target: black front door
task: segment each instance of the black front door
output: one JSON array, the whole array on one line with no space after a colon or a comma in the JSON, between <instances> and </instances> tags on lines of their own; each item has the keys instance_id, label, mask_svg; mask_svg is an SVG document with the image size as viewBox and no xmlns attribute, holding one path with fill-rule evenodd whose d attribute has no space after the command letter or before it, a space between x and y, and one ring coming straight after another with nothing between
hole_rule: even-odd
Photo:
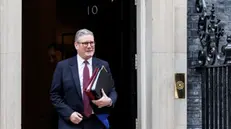
<instances>
[{"instance_id":1,"label":"black front door","mask_svg":"<svg viewBox=\"0 0 231 129\"><path fill-rule=\"evenodd\" d=\"M114 109L109 119L111 124L112 129L118 129L122 128L129 129L135 129L135 120L137 116L137 104L136 81L135 56L136 52L136 7L133 0L85 0L81 1L77 0L57 0L57 20L61 21L62 24L69 24L73 26L77 30L82 28L86 28L93 31L95 37L96 45L96 51L95 56L102 59L108 61L114 78L115 79L116 89L118 93L118 100ZM63 51L72 51L68 47ZM72 35L76 32L70 32ZM64 58L66 58L73 55L69 55Z\"/></svg>"}]
</instances>

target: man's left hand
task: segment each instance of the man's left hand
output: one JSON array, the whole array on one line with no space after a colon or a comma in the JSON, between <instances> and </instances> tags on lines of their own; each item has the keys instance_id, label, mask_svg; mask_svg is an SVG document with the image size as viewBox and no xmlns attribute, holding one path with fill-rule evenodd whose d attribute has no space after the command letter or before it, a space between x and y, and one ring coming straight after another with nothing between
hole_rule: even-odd
<instances>
[{"instance_id":1,"label":"man's left hand","mask_svg":"<svg viewBox=\"0 0 231 129\"><path fill-rule=\"evenodd\" d=\"M99 99L97 100L92 100L93 103L99 107L97 108L101 108L107 106L111 106L112 104L112 102L111 98L108 97L105 93L103 89L101 91L103 96Z\"/></svg>"}]
</instances>

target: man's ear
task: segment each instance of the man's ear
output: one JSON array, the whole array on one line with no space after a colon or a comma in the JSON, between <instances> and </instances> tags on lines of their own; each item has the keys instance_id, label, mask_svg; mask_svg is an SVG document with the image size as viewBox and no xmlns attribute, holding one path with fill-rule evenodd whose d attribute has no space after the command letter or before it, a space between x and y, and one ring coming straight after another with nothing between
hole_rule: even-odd
<instances>
[{"instance_id":1,"label":"man's ear","mask_svg":"<svg viewBox=\"0 0 231 129\"><path fill-rule=\"evenodd\" d=\"M79 44L76 42L75 41L74 46L76 49L76 51L79 47Z\"/></svg>"}]
</instances>

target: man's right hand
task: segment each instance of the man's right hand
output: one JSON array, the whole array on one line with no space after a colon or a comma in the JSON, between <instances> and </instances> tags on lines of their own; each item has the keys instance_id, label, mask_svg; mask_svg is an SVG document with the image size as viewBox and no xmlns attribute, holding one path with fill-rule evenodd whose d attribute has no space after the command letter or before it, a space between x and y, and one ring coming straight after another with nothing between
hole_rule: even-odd
<instances>
[{"instance_id":1,"label":"man's right hand","mask_svg":"<svg viewBox=\"0 0 231 129\"><path fill-rule=\"evenodd\" d=\"M83 116L81 114L77 112L73 112L70 117L71 122L75 124L79 124L82 120Z\"/></svg>"}]
</instances>

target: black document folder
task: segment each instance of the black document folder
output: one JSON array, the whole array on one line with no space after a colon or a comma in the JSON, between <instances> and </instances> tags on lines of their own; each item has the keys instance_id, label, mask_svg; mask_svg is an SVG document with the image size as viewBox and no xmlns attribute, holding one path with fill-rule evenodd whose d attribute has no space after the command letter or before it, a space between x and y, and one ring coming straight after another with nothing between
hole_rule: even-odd
<instances>
[{"instance_id":1,"label":"black document folder","mask_svg":"<svg viewBox=\"0 0 231 129\"><path fill-rule=\"evenodd\" d=\"M99 69L100 68L96 68L94 72L93 73L93 74L88 83L88 86L86 90L85 88L85 91L90 98L92 100L96 100L101 98L102 97L102 93L101 89L103 89L105 93L106 94L108 95L112 89L114 85L114 82L111 76L111 74L109 74L104 66L103 66Z\"/></svg>"}]
</instances>

